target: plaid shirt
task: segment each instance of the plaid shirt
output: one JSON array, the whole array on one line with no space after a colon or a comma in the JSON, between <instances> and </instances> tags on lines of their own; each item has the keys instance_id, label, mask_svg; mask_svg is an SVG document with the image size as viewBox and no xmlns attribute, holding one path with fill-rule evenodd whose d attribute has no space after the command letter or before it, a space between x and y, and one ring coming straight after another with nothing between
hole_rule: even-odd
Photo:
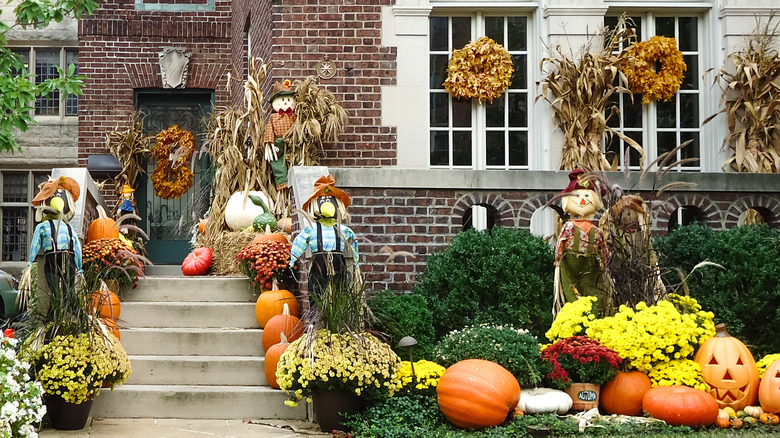
<instances>
[{"instance_id":1,"label":"plaid shirt","mask_svg":"<svg viewBox=\"0 0 780 438\"><path fill-rule=\"evenodd\" d=\"M276 112L270 114L268 124L265 129L263 143L273 143L276 138L284 137L288 130L291 129L296 118L296 114L286 115L282 115Z\"/></svg>"},{"instance_id":2,"label":"plaid shirt","mask_svg":"<svg viewBox=\"0 0 780 438\"><path fill-rule=\"evenodd\" d=\"M53 220L54 226L57 231L57 247L58 251L73 250L76 266L80 271L82 268L82 254L81 245L78 237L71 229L69 234L69 224ZM45 254L54 250L52 229L48 220L44 220L36 226L30 248L28 260L28 265L32 265L41 249ZM73 233L73 238L71 242L70 233Z\"/></svg>"},{"instance_id":3,"label":"plaid shirt","mask_svg":"<svg viewBox=\"0 0 780 438\"><path fill-rule=\"evenodd\" d=\"M323 234L322 239L324 249L317 248L317 230L316 226L307 226L301 232L293 241L292 246L290 264L291 269L308 248L313 252L325 251L329 252L336 251L336 240L335 227L322 227ZM340 225L341 232L340 243L342 252L346 244L351 245L353 259L357 267L359 257L358 248L355 234L350 228L344 225Z\"/></svg>"}]
</instances>

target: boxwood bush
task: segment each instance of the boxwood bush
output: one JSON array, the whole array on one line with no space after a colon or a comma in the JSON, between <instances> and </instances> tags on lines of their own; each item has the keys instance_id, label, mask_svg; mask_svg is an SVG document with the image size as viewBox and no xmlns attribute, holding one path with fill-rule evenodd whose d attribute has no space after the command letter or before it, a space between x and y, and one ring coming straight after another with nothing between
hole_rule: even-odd
<instances>
[{"instance_id":1,"label":"boxwood bush","mask_svg":"<svg viewBox=\"0 0 780 438\"><path fill-rule=\"evenodd\" d=\"M434 336L433 313L423 296L413 293L397 294L389 290L379 292L368 300L368 305L376 319L372 324L372 328L388 336L388 341L398 355L404 360L409 360L408 352L403 348L397 346L400 339L406 336L413 336L419 344L413 350L414 360L426 359L431 360L435 341Z\"/></svg>"}]
</instances>

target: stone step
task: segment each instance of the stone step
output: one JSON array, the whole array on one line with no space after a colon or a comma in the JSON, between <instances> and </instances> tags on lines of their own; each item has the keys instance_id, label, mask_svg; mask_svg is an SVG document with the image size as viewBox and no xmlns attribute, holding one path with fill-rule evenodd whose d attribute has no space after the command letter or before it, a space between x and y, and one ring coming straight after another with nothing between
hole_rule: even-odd
<instances>
[{"instance_id":1,"label":"stone step","mask_svg":"<svg viewBox=\"0 0 780 438\"><path fill-rule=\"evenodd\" d=\"M120 317L123 326L136 328L147 327L157 327L184 328L188 327L209 328L237 327L242 328L259 328L255 313L255 303L245 302L162 302L158 303L129 301L122 303Z\"/></svg>"},{"instance_id":2,"label":"stone step","mask_svg":"<svg viewBox=\"0 0 780 438\"><path fill-rule=\"evenodd\" d=\"M182 267L180 264L174 265L169 265L158 264L152 265L146 267L144 271L146 276L175 276L184 277L182 271Z\"/></svg>"},{"instance_id":3,"label":"stone step","mask_svg":"<svg viewBox=\"0 0 780 438\"><path fill-rule=\"evenodd\" d=\"M130 356L132 371L125 384L130 385L207 385L268 386L264 371L264 357L230 356Z\"/></svg>"},{"instance_id":4,"label":"stone step","mask_svg":"<svg viewBox=\"0 0 780 438\"><path fill-rule=\"evenodd\" d=\"M306 418L306 404L301 402L297 408L285 406L284 401L288 399L288 395L282 391L263 386L198 386L176 385L125 385L116 387L113 391L104 389L94 400L91 415L95 418L191 418L212 419L273 418L302 420Z\"/></svg>"},{"instance_id":5,"label":"stone step","mask_svg":"<svg viewBox=\"0 0 780 438\"><path fill-rule=\"evenodd\" d=\"M121 343L129 355L162 355L185 356L252 356L259 357L265 355L262 346L262 329L216 328L129 328L120 320Z\"/></svg>"},{"instance_id":6,"label":"stone step","mask_svg":"<svg viewBox=\"0 0 780 438\"><path fill-rule=\"evenodd\" d=\"M122 290L120 296L123 301L172 302L199 302L208 301L231 302L256 302L258 294L253 291L249 279L245 277L231 276L168 277L167 277L150 276L139 279L137 289Z\"/></svg>"}]
</instances>

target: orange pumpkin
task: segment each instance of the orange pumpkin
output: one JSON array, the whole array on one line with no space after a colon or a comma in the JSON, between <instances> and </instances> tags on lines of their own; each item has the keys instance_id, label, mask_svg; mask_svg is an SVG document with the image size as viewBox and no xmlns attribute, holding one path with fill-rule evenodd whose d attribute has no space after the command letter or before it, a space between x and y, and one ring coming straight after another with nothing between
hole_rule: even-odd
<instances>
[{"instance_id":1,"label":"orange pumpkin","mask_svg":"<svg viewBox=\"0 0 780 438\"><path fill-rule=\"evenodd\" d=\"M520 399L520 387L514 376L501 365L486 360L476 359L467 359L454 364L444 372L437 386L437 392L439 407L447 419L455 425L462 428L482 429L500 424L513 412Z\"/></svg>"},{"instance_id":2,"label":"orange pumpkin","mask_svg":"<svg viewBox=\"0 0 780 438\"><path fill-rule=\"evenodd\" d=\"M265 352L264 363L266 379L271 387L276 389L280 389L280 386L277 381L276 374L277 366L281 356L289 346L289 343L283 331L280 335L281 341L278 343L273 345Z\"/></svg>"},{"instance_id":3,"label":"orange pumpkin","mask_svg":"<svg viewBox=\"0 0 780 438\"><path fill-rule=\"evenodd\" d=\"M113 333L117 338L121 340L121 335L116 321L112 319L108 318L100 318L100 321L105 325L107 329Z\"/></svg>"},{"instance_id":4,"label":"orange pumpkin","mask_svg":"<svg viewBox=\"0 0 780 438\"><path fill-rule=\"evenodd\" d=\"M119 238L119 232L116 223L113 219L108 217L103 207L98 205L97 208L98 214L98 218L91 222L88 228L87 237L86 241L89 242L104 238L114 239Z\"/></svg>"},{"instance_id":5,"label":"orange pumpkin","mask_svg":"<svg viewBox=\"0 0 780 438\"><path fill-rule=\"evenodd\" d=\"M92 293L91 298L91 302L92 308L97 309L100 317L115 320L119 319L121 306L119 297L112 291L104 289L99 289Z\"/></svg>"},{"instance_id":6,"label":"orange pumpkin","mask_svg":"<svg viewBox=\"0 0 780 438\"><path fill-rule=\"evenodd\" d=\"M701 367L703 379L711 388L710 393L717 401L720 408L730 407L737 411L757 403L758 396L759 378L755 360L746 346L727 332L725 324L716 325L716 332L715 336L704 342L695 355L694 360Z\"/></svg>"},{"instance_id":7,"label":"orange pumpkin","mask_svg":"<svg viewBox=\"0 0 780 438\"><path fill-rule=\"evenodd\" d=\"M205 234L205 228L207 224L208 220L208 218L204 218L200 220L198 226L198 231L201 235Z\"/></svg>"},{"instance_id":8,"label":"orange pumpkin","mask_svg":"<svg viewBox=\"0 0 780 438\"><path fill-rule=\"evenodd\" d=\"M277 241L282 243L289 244L290 243L287 237L282 233L258 233L254 238L251 243L256 243L264 241Z\"/></svg>"},{"instance_id":9,"label":"orange pumpkin","mask_svg":"<svg viewBox=\"0 0 780 438\"><path fill-rule=\"evenodd\" d=\"M274 316L282 314L284 304L288 304L289 308L290 314L299 318L299 308L298 303L294 295L288 290L280 289L282 290L268 290L261 293L256 302L256 318L260 327L264 328L268 321Z\"/></svg>"},{"instance_id":10,"label":"orange pumpkin","mask_svg":"<svg viewBox=\"0 0 780 438\"><path fill-rule=\"evenodd\" d=\"M663 420L668 424L675 426L683 426L696 427L709 426L715 423L719 412L718 404L714 397L707 393L693 388L677 385L670 386L660 386L652 388L644 394L642 403L644 412L655 418Z\"/></svg>"},{"instance_id":11,"label":"orange pumpkin","mask_svg":"<svg viewBox=\"0 0 780 438\"><path fill-rule=\"evenodd\" d=\"M284 302L282 314L272 317L266 324L263 330L262 337L262 343L264 351L268 351L270 347L281 342L281 333L290 334L287 338L290 342L297 340L302 335L303 329L300 319L298 317L291 315L288 304Z\"/></svg>"},{"instance_id":12,"label":"orange pumpkin","mask_svg":"<svg viewBox=\"0 0 780 438\"><path fill-rule=\"evenodd\" d=\"M759 419L761 423L766 424L776 425L776 424L780 423L780 417L776 414L768 412L765 412L760 414Z\"/></svg>"},{"instance_id":13,"label":"orange pumpkin","mask_svg":"<svg viewBox=\"0 0 780 438\"><path fill-rule=\"evenodd\" d=\"M780 360L776 360L769 365L760 383L759 390L759 396L760 404L765 412L774 413L780 413Z\"/></svg>"},{"instance_id":14,"label":"orange pumpkin","mask_svg":"<svg viewBox=\"0 0 780 438\"><path fill-rule=\"evenodd\" d=\"M652 383L649 377L645 374L639 371L632 371L626 373L622 372L618 373L616 377L602 386L599 401L599 405L606 413L611 414L635 416L640 416L642 413L642 399L647 391L651 389Z\"/></svg>"}]
</instances>

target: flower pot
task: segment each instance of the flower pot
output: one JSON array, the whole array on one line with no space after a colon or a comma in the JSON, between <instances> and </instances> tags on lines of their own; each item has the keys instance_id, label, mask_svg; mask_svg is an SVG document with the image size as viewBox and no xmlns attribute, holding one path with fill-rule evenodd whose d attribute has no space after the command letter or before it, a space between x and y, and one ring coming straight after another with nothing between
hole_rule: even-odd
<instances>
[{"instance_id":1,"label":"flower pot","mask_svg":"<svg viewBox=\"0 0 780 438\"><path fill-rule=\"evenodd\" d=\"M362 410L363 406L363 402L362 398L353 392L340 389L332 390L318 390L313 393L312 398L315 420L320 426L322 432L331 432L334 430L344 430L345 428L342 423L348 415L356 414Z\"/></svg>"},{"instance_id":2,"label":"flower pot","mask_svg":"<svg viewBox=\"0 0 780 438\"><path fill-rule=\"evenodd\" d=\"M598 402L600 387L594 384L586 383L573 383L570 387L563 390L573 399L573 404L572 409L577 410L588 410L598 406Z\"/></svg>"},{"instance_id":3,"label":"flower pot","mask_svg":"<svg viewBox=\"0 0 780 438\"><path fill-rule=\"evenodd\" d=\"M47 409L47 415L53 428L59 430L79 430L84 428L89 418L93 400L91 399L79 404L72 403L65 401L60 395L44 394L43 399Z\"/></svg>"}]
</instances>

